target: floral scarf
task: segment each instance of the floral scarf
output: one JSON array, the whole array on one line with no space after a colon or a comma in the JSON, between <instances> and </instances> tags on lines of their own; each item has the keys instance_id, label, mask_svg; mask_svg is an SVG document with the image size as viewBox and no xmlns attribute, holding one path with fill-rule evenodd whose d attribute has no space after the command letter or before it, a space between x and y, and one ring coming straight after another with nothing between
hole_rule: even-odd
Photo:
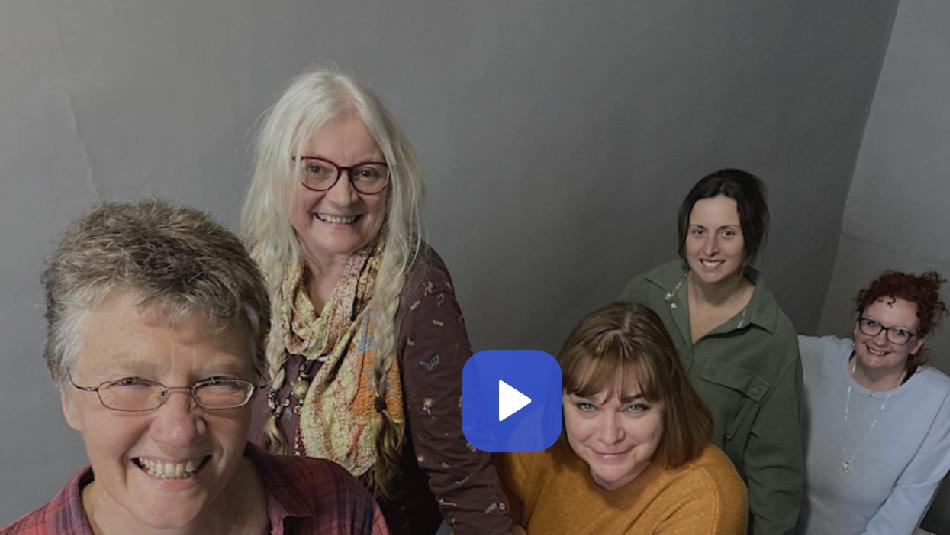
<instances>
[{"instance_id":1,"label":"floral scarf","mask_svg":"<svg viewBox=\"0 0 950 535\"><path fill-rule=\"evenodd\" d=\"M383 239L365 246L351 255L330 298L318 316L308 295L302 262L293 262L282 284L282 301L280 309L280 327L287 352L304 356L308 361L318 359L324 361L309 386L300 411L300 426L295 441L300 450L308 456L333 460L358 477L375 465L377 455L375 443L382 416L379 412L385 409L393 421L399 424L404 422L402 389L395 354L389 360L390 364L384 375L387 386L385 400L378 400L373 372L378 358L376 336L379 331L380 317L369 312L368 304L372 296L383 253Z\"/></svg>"}]
</instances>

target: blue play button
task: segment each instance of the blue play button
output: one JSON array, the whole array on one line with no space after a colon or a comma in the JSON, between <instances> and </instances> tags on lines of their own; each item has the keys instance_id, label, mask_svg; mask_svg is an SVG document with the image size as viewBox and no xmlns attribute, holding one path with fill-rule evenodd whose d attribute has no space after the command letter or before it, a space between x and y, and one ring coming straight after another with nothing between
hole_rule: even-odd
<instances>
[{"instance_id":1,"label":"blue play button","mask_svg":"<svg viewBox=\"0 0 950 535\"><path fill-rule=\"evenodd\" d=\"M542 351L526 350L492 350L478 352L467 360L462 372L462 429L467 440L476 448L490 452L523 452L543 450L551 446L561 433L561 394L562 388L560 367L552 356Z\"/></svg>"}]
</instances>

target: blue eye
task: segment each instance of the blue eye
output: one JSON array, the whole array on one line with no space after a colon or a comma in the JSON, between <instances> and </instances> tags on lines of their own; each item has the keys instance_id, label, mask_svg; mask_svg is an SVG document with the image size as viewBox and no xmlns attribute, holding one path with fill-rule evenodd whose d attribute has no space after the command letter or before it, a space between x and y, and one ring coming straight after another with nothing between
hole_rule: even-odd
<instances>
[{"instance_id":1,"label":"blue eye","mask_svg":"<svg viewBox=\"0 0 950 535\"><path fill-rule=\"evenodd\" d=\"M597 409L592 403L584 402L576 402L575 405L579 411L587 413L593 412Z\"/></svg>"},{"instance_id":2,"label":"blue eye","mask_svg":"<svg viewBox=\"0 0 950 535\"><path fill-rule=\"evenodd\" d=\"M641 403L631 403L625 406L623 410L629 413L637 413L644 412L650 409L649 405L645 403Z\"/></svg>"}]
</instances>

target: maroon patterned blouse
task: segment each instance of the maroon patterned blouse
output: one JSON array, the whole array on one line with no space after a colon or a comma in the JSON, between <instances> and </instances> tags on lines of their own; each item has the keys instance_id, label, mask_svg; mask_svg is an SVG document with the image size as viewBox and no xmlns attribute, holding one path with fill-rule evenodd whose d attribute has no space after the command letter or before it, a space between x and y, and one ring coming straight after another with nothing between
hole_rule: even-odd
<instances>
[{"instance_id":1,"label":"maroon patterned blouse","mask_svg":"<svg viewBox=\"0 0 950 535\"><path fill-rule=\"evenodd\" d=\"M397 317L397 351L405 401L406 431L409 438L403 453L403 472L395 484L396 496L379 502L391 531L396 534L421 535L435 533L443 517L458 535L479 534L511 534L511 526L508 514L508 503L489 455L474 449L467 442L461 430L461 371L467 358L472 354L463 319L446 265L436 252L426 246L411 268L403 290ZM267 404L268 390L256 396L252 440L261 443L263 425L271 413ZM279 419L279 427L288 443L292 443L300 417L288 408ZM292 354L286 368L286 378L298 377L298 368L306 362L302 356ZM279 401L290 397L291 381L287 381L276 397ZM360 478L365 485L370 483L370 473Z\"/></svg>"}]
</instances>

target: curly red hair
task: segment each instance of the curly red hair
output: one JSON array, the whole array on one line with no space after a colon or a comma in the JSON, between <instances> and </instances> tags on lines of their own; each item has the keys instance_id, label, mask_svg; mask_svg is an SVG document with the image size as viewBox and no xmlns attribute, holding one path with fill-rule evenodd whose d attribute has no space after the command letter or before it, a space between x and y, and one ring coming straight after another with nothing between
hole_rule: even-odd
<instances>
[{"instance_id":1,"label":"curly red hair","mask_svg":"<svg viewBox=\"0 0 950 535\"><path fill-rule=\"evenodd\" d=\"M942 317L947 315L947 305L940 299L939 289L946 280L935 271L931 271L918 275L889 270L883 273L866 287L860 291L855 299L857 316L863 314L866 308L879 299L888 297L904 299L917 305L916 314L918 321L916 336L922 339L929 335ZM919 352L908 359L907 367L909 371L927 363L929 359L922 348Z\"/></svg>"}]
</instances>

